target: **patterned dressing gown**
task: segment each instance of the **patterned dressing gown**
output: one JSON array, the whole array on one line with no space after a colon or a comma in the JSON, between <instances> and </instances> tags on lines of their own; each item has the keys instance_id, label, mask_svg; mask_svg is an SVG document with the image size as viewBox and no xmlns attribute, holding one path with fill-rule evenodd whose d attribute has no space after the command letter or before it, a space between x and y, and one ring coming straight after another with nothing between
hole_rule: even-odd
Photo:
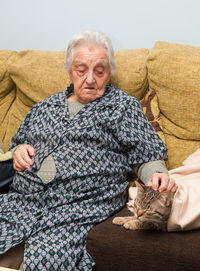
<instances>
[{"instance_id":1,"label":"patterned dressing gown","mask_svg":"<svg viewBox=\"0 0 200 271\"><path fill-rule=\"evenodd\" d=\"M25 240L24 270L91 270L95 263L86 250L86 240L88 231L95 225L101 222L123 207L127 199L126 190L128 184L127 176L132 170L133 164L167 158L167 151L164 145L144 115L138 100L126 94L114 86L108 85L102 97L86 105L71 120L69 117L68 106L66 98L73 90L72 84L63 92L58 93L35 105L30 111L22 123L18 131L12 139L11 148L23 143L30 144L37 151L32 159L34 163L32 167L21 172L16 172L10 193L0 196L0 255ZM56 167L56 175L50 183L46 184L35 174L39 169L43 160L51 153Z\"/></svg>"}]
</instances>

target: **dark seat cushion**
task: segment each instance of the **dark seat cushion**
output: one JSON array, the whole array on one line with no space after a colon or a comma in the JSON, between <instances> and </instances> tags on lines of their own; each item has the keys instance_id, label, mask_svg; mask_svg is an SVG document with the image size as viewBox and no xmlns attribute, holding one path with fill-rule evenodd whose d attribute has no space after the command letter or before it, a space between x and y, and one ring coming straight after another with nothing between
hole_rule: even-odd
<instances>
[{"instance_id":1,"label":"dark seat cushion","mask_svg":"<svg viewBox=\"0 0 200 271\"><path fill-rule=\"evenodd\" d=\"M111 271L150 270L154 271L157 270L161 271L172 270L176 271L183 270L185 271L200 270L200 230L181 232L175 232L171 233L155 231L136 231L128 230L121 226L113 225L111 220L116 216L121 216L132 215L125 207L119 213L100 224L96 226L89 232L87 242L87 249L90 255L92 256L96 263L95 271Z\"/></svg>"},{"instance_id":2,"label":"dark seat cushion","mask_svg":"<svg viewBox=\"0 0 200 271\"><path fill-rule=\"evenodd\" d=\"M10 160L6 161L0 162L0 194L7 193L9 189L10 184L12 183L13 177L15 172L13 168L13 164L12 160Z\"/></svg>"}]
</instances>

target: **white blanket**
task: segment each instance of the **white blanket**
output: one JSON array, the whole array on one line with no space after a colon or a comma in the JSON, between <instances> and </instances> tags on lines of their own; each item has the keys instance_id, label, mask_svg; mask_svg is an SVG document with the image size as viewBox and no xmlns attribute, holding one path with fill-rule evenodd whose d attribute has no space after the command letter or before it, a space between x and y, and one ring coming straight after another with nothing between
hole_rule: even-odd
<instances>
[{"instance_id":1,"label":"white blanket","mask_svg":"<svg viewBox=\"0 0 200 271\"><path fill-rule=\"evenodd\" d=\"M191 155L183 162L183 166L169 171L171 177L175 179L175 181L178 186L178 188L175 194L172 206L171 214L168 221L168 231L188 230L195 229L200 227L200 149L199 149Z\"/></svg>"}]
</instances>

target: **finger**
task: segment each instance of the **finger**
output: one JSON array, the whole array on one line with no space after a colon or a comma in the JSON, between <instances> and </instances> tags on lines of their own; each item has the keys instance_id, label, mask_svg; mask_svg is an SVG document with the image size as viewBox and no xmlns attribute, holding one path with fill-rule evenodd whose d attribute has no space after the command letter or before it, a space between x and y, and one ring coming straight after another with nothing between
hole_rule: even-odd
<instances>
[{"instance_id":1,"label":"finger","mask_svg":"<svg viewBox=\"0 0 200 271\"><path fill-rule=\"evenodd\" d=\"M152 178L150 179L149 180L146 184L146 186L152 186Z\"/></svg>"},{"instance_id":2,"label":"finger","mask_svg":"<svg viewBox=\"0 0 200 271\"><path fill-rule=\"evenodd\" d=\"M18 150L15 152L14 159L15 165L20 168L26 168L30 167L30 160L29 162L28 159L31 160L32 161L28 156L28 158L27 160L27 155L25 154L23 149L21 150L22 149Z\"/></svg>"},{"instance_id":3,"label":"finger","mask_svg":"<svg viewBox=\"0 0 200 271\"><path fill-rule=\"evenodd\" d=\"M22 172L20 171L24 170L15 165L14 167L15 171Z\"/></svg>"},{"instance_id":4,"label":"finger","mask_svg":"<svg viewBox=\"0 0 200 271\"><path fill-rule=\"evenodd\" d=\"M14 170L18 171L18 167L17 167L15 162L13 162L13 166Z\"/></svg>"},{"instance_id":5,"label":"finger","mask_svg":"<svg viewBox=\"0 0 200 271\"><path fill-rule=\"evenodd\" d=\"M25 162L22 158L19 157L14 159L14 164L13 162L14 166L14 169L18 171L21 171L25 169L30 167L30 165Z\"/></svg>"},{"instance_id":6,"label":"finger","mask_svg":"<svg viewBox=\"0 0 200 271\"><path fill-rule=\"evenodd\" d=\"M170 180L168 175L164 174L160 174L160 183L159 192L161 192L167 190L169 181Z\"/></svg>"},{"instance_id":7,"label":"finger","mask_svg":"<svg viewBox=\"0 0 200 271\"><path fill-rule=\"evenodd\" d=\"M27 149L28 153L30 156L34 156L35 154L35 150L32 146L28 145L27 144Z\"/></svg>"},{"instance_id":8,"label":"finger","mask_svg":"<svg viewBox=\"0 0 200 271\"><path fill-rule=\"evenodd\" d=\"M176 192L177 188L178 190L178 187L175 183L175 185L171 190L171 192L174 192L172 193Z\"/></svg>"},{"instance_id":9,"label":"finger","mask_svg":"<svg viewBox=\"0 0 200 271\"><path fill-rule=\"evenodd\" d=\"M30 166L30 164L26 162L23 158L19 156L19 158L18 156L15 160L15 163L16 167L17 167L22 170L26 169L24 168L29 168Z\"/></svg>"},{"instance_id":10,"label":"finger","mask_svg":"<svg viewBox=\"0 0 200 271\"><path fill-rule=\"evenodd\" d=\"M30 166L33 164L32 160L29 155L28 151L25 147L25 149L22 149L19 155L19 157L21 164L23 163L24 167L26 163L29 167Z\"/></svg>"},{"instance_id":11,"label":"finger","mask_svg":"<svg viewBox=\"0 0 200 271\"><path fill-rule=\"evenodd\" d=\"M152 183L152 189L154 190L158 190L159 186L159 183L160 179L159 174L155 173L155 175L154 173L151 179Z\"/></svg>"},{"instance_id":12,"label":"finger","mask_svg":"<svg viewBox=\"0 0 200 271\"><path fill-rule=\"evenodd\" d=\"M17 171L22 171L23 170L19 164L15 162L13 164L13 168Z\"/></svg>"},{"instance_id":13,"label":"finger","mask_svg":"<svg viewBox=\"0 0 200 271\"><path fill-rule=\"evenodd\" d=\"M167 189L169 191L173 191L171 190L175 187L173 186L176 186L175 181L173 178L170 178Z\"/></svg>"}]
</instances>

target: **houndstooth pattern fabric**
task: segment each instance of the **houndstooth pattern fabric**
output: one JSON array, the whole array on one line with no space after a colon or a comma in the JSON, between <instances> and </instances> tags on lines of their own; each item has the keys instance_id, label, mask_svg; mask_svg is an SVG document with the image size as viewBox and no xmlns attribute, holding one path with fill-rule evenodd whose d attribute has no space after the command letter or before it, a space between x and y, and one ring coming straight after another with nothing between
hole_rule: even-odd
<instances>
[{"instance_id":1,"label":"houndstooth pattern fabric","mask_svg":"<svg viewBox=\"0 0 200 271\"><path fill-rule=\"evenodd\" d=\"M122 91L112 86L108 85L102 97L86 105L71 119L69 117L68 106L65 98L74 90L71 84L65 91L54 95L34 106L23 121L11 144L11 148L23 143L31 144L36 150L32 167L21 172L17 172L14 178L11 190L8 194L0 195L0 254L4 253L13 246L25 241L24 270L91 270L95 263L86 250L86 240L88 231L93 227L107 218L116 211L122 208L126 201L127 176L131 172L133 164L163 159L167 156L166 148L144 115L138 100L129 96ZM43 159L51 154L54 160L56 168L56 175L50 183L46 184L35 174L40 169Z\"/></svg>"}]
</instances>

